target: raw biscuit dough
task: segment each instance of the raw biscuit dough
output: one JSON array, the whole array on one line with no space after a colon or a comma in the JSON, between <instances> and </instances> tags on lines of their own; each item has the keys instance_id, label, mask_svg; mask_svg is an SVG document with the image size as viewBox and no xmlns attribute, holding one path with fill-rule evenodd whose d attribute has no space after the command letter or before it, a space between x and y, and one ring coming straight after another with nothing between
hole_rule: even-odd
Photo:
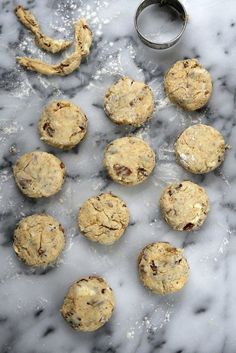
<instances>
[{"instance_id":1,"label":"raw biscuit dough","mask_svg":"<svg viewBox=\"0 0 236 353\"><path fill-rule=\"evenodd\" d=\"M190 181L183 181L180 183L175 183L167 186L164 190L161 196L160 201L160 206L163 216L166 221L174 230L183 231L189 231L197 229L203 224L207 216L209 209L209 205L208 198L207 194L203 188L196 184Z\"/></svg>"},{"instance_id":2,"label":"raw biscuit dough","mask_svg":"<svg viewBox=\"0 0 236 353\"><path fill-rule=\"evenodd\" d=\"M17 184L21 191L27 196L33 198L48 197L58 192L61 188L64 182L65 171L65 167L62 161L53 155L45 152L37 151L32 151L34 152L27 153L23 155L18 159L13 167L13 173Z\"/></svg>"},{"instance_id":3,"label":"raw biscuit dough","mask_svg":"<svg viewBox=\"0 0 236 353\"><path fill-rule=\"evenodd\" d=\"M41 116L38 127L40 136L43 141L55 147L63 149L70 149L76 146L84 137L86 133L87 129L87 119L84 113L80 109L80 108L71 102L63 100L55 101L49 104L44 110Z\"/></svg>"},{"instance_id":4,"label":"raw biscuit dough","mask_svg":"<svg viewBox=\"0 0 236 353\"><path fill-rule=\"evenodd\" d=\"M147 245L141 252L138 259L138 266L139 274L140 278L144 285L154 292L159 294L164 295L178 291L185 285L188 279L189 273L189 267L187 261L183 255L182 249L176 248L170 244L166 242L158 242Z\"/></svg>"},{"instance_id":5,"label":"raw biscuit dough","mask_svg":"<svg viewBox=\"0 0 236 353\"><path fill-rule=\"evenodd\" d=\"M19 5L15 8L15 13L20 22L28 29L33 33L35 37L35 41L39 48L51 53L57 53L64 50L69 47L72 43L72 41L58 40L56 40L47 36L43 34L38 23L32 13L28 10L24 9L24 7Z\"/></svg>"},{"instance_id":6,"label":"raw biscuit dough","mask_svg":"<svg viewBox=\"0 0 236 353\"><path fill-rule=\"evenodd\" d=\"M114 181L124 185L135 185L140 183L144 181L151 173L155 165L155 154L148 144L141 139L136 137L125 137L114 140L106 147L105 152L104 164L110 176Z\"/></svg>"},{"instance_id":7,"label":"raw biscuit dough","mask_svg":"<svg viewBox=\"0 0 236 353\"><path fill-rule=\"evenodd\" d=\"M208 101L211 95L212 91L212 82L211 77L208 71L195 59L187 59L189 60L178 61L174 64L166 74L164 79L164 83L165 91L170 100L180 106L184 109L191 111L197 110L205 105Z\"/></svg>"},{"instance_id":8,"label":"raw biscuit dough","mask_svg":"<svg viewBox=\"0 0 236 353\"><path fill-rule=\"evenodd\" d=\"M75 330L87 332L96 330L105 324L110 318L114 309L115 301L112 289L108 285L106 281L101 277L89 276L81 279L71 285L64 299L64 302L61 308L61 313L63 317Z\"/></svg>"},{"instance_id":9,"label":"raw biscuit dough","mask_svg":"<svg viewBox=\"0 0 236 353\"><path fill-rule=\"evenodd\" d=\"M215 129L213 127L201 124L191 126L183 131L181 135L178 138L175 144L175 149L177 162L183 166L187 170L195 174L200 174L207 173L214 170L222 163L224 159L224 155L226 147L224 139L222 135Z\"/></svg>"},{"instance_id":10,"label":"raw biscuit dough","mask_svg":"<svg viewBox=\"0 0 236 353\"><path fill-rule=\"evenodd\" d=\"M54 262L61 253L64 247L65 243L64 230L57 220L50 216L45 214L36 214L23 218L18 224L15 231L14 236L13 248L19 258L26 264L32 266L40 266L47 265Z\"/></svg>"},{"instance_id":11,"label":"raw biscuit dough","mask_svg":"<svg viewBox=\"0 0 236 353\"><path fill-rule=\"evenodd\" d=\"M91 197L84 203L80 209L78 219L78 224L81 231L87 238L93 241L108 245L108 244L112 244L120 238L123 234L129 222L129 214L128 209L125 203L118 197L110 193L105 193L95 197Z\"/></svg>"},{"instance_id":12,"label":"raw biscuit dough","mask_svg":"<svg viewBox=\"0 0 236 353\"><path fill-rule=\"evenodd\" d=\"M74 51L70 55L60 62L56 64L49 64L40 60L27 57L16 57L16 60L20 65L29 70L37 72L41 74L50 76L55 75L63 76L67 75L71 73L79 67L82 59L86 57L89 53L92 42L92 33L85 19L81 19L81 20L75 23L75 45Z\"/></svg>"},{"instance_id":13,"label":"raw biscuit dough","mask_svg":"<svg viewBox=\"0 0 236 353\"><path fill-rule=\"evenodd\" d=\"M141 125L152 115L154 108L154 99L153 94L149 86L142 82L135 81L127 77L123 77L116 83L110 87L107 91L105 95L104 102L104 108L106 113L111 120L116 123L122 125L131 125L137 127Z\"/></svg>"}]
</instances>

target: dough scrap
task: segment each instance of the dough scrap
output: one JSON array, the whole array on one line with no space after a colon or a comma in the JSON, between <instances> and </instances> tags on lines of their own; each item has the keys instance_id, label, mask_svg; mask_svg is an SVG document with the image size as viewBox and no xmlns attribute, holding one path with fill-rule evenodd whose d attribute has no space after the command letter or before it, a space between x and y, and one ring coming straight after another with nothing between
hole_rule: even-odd
<instances>
[{"instance_id":1,"label":"dough scrap","mask_svg":"<svg viewBox=\"0 0 236 353\"><path fill-rule=\"evenodd\" d=\"M39 121L38 128L41 140L53 146L58 148L67 150L71 149L77 145L85 136L87 131L87 119L85 115L80 108L71 102L64 100L54 101L47 105L43 112Z\"/></svg>"},{"instance_id":2,"label":"dough scrap","mask_svg":"<svg viewBox=\"0 0 236 353\"><path fill-rule=\"evenodd\" d=\"M105 95L104 100L104 109L108 117L114 122L121 125L131 125L137 127L141 126L152 114L154 109L154 99L153 94L149 86L142 82L132 80L128 77L123 77L117 82L108 89Z\"/></svg>"},{"instance_id":3,"label":"dough scrap","mask_svg":"<svg viewBox=\"0 0 236 353\"><path fill-rule=\"evenodd\" d=\"M43 266L55 262L58 257L61 253L65 244L64 229L56 219L46 214L35 214L24 218L19 222L15 230L14 235L13 249L19 258L26 264L30 266Z\"/></svg>"},{"instance_id":4,"label":"dough scrap","mask_svg":"<svg viewBox=\"0 0 236 353\"><path fill-rule=\"evenodd\" d=\"M22 192L24 194L29 197L34 198L48 197L53 195L58 192L61 188L64 182L65 172L65 167L62 161L53 155L45 152L37 151L32 151L34 152L27 153L23 155L18 159L13 167L13 172L15 179L16 183Z\"/></svg>"},{"instance_id":5,"label":"dough scrap","mask_svg":"<svg viewBox=\"0 0 236 353\"><path fill-rule=\"evenodd\" d=\"M51 76L55 75L64 76L70 74L80 66L81 60L89 54L90 47L92 43L92 33L87 24L85 19L81 19L81 20L75 23L75 49L73 53L59 63L57 64L49 64L44 62L40 60L27 57L16 57L16 61L22 66L29 70L37 72L41 74Z\"/></svg>"},{"instance_id":6,"label":"dough scrap","mask_svg":"<svg viewBox=\"0 0 236 353\"><path fill-rule=\"evenodd\" d=\"M43 34L37 21L33 15L30 11L25 9L23 6L20 5L15 8L15 13L20 22L28 29L33 33L35 37L35 41L38 47L48 52L53 53L57 53L62 51L69 47L72 43L72 41L60 40L56 40Z\"/></svg>"},{"instance_id":7,"label":"dough scrap","mask_svg":"<svg viewBox=\"0 0 236 353\"><path fill-rule=\"evenodd\" d=\"M208 71L195 59L187 59L189 60L178 61L173 65L165 75L164 82L165 91L170 100L183 108L187 110L192 111L199 109L205 105L208 101L211 95L212 91L212 82L211 77Z\"/></svg>"},{"instance_id":8,"label":"dough scrap","mask_svg":"<svg viewBox=\"0 0 236 353\"><path fill-rule=\"evenodd\" d=\"M184 130L177 140L175 144L175 148L176 158L177 162L184 168L189 171L195 174L201 174L210 172L217 168L224 160L224 154L227 147L224 140L223 136L215 129L213 127L201 124L196 124Z\"/></svg>"},{"instance_id":9,"label":"dough scrap","mask_svg":"<svg viewBox=\"0 0 236 353\"><path fill-rule=\"evenodd\" d=\"M141 252L138 258L138 266L139 276L144 286L148 288L157 294L164 295L176 292L183 288L187 281L189 276L189 267L187 261L183 255L182 249L176 248L170 244L166 242L156 242L158 243L147 244Z\"/></svg>"},{"instance_id":10,"label":"dough scrap","mask_svg":"<svg viewBox=\"0 0 236 353\"><path fill-rule=\"evenodd\" d=\"M108 245L112 244L120 238L123 234L128 225L129 221L129 214L128 209L125 203L118 197L110 193L103 193L98 196L89 198L82 206L80 209L78 219L78 223L80 230L84 236L91 240L99 243Z\"/></svg>"},{"instance_id":11,"label":"dough scrap","mask_svg":"<svg viewBox=\"0 0 236 353\"><path fill-rule=\"evenodd\" d=\"M181 231L190 231L198 229L204 222L206 218L209 211L209 204L208 197L206 192L203 188L196 184L190 181L183 181L180 183L175 183L168 186L163 190L160 200L160 206L163 216L166 221L174 230Z\"/></svg>"},{"instance_id":12,"label":"dough scrap","mask_svg":"<svg viewBox=\"0 0 236 353\"><path fill-rule=\"evenodd\" d=\"M81 279L71 285L64 299L64 302L60 311L63 317L70 325L74 329L80 331L89 332L94 331L103 326L110 318L114 309L115 301L112 289L108 285L106 281L100 277L90 276Z\"/></svg>"},{"instance_id":13,"label":"dough scrap","mask_svg":"<svg viewBox=\"0 0 236 353\"><path fill-rule=\"evenodd\" d=\"M154 168L155 164L155 153L148 144L141 139L136 137L124 137L115 140L108 144L105 150L104 164L111 178L116 182L125 185L135 185L140 183L144 181L150 175Z\"/></svg>"}]
</instances>

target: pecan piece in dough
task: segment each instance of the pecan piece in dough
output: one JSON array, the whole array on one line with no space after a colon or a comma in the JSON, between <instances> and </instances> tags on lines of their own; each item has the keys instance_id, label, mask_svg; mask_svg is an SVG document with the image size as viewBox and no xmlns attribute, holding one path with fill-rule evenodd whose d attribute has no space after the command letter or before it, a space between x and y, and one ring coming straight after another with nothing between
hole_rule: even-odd
<instances>
[{"instance_id":1,"label":"pecan piece in dough","mask_svg":"<svg viewBox=\"0 0 236 353\"><path fill-rule=\"evenodd\" d=\"M147 170L145 168L139 167L137 170L138 177L147 177L148 175Z\"/></svg>"},{"instance_id":2,"label":"pecan piece in dough","mask_svg":"<svg viewBox=\"0 0 236 353\"><path fill-rule=\"evenodd\" d=\"M128 176L133 173L132 172L128 167L127 167L123 165L116 164L113 166L113 170L114 169L116 174L119 176Z\"/></svg>"},{"instance_id":3,"label":"pecan piece in dough","mask_svg":"<svg viewBox=\"0 0 236 353\"><path fill-rule=\"evenodd\" d=\"M37 21L33 15L30 11L25 9L24 7L19 5L15 9L15 13L20 22L28 29L34 34L35 40L36 43L38 47L48 52L53 53L57 53L62 51L69 47L72 43L72 41L60 40L56 40L50 37L43 34Z\"/></svg>"},{"instance_id":4,"label":"pecan piece in dough","mask_svg":"<svg viewBox=\"0 0 236 353\"><path fill-rule=\"evenodd\" d=\"M53 137L53 135L55 131L50 125L48 122L46 122L43 127L43 128L47 133L50 137Z\"/></svg>"},{"instance_id":5,"label":"pecan piece in dough","mask_svg":"<svg viewBox=\"0 0 236 353\"><path fill-rule=\"evenodd\" d=\"M183 228L183 230L189 231L190 230L194 227L194 224L192 223L187 223Z\"/></svg>"}]
</instances>

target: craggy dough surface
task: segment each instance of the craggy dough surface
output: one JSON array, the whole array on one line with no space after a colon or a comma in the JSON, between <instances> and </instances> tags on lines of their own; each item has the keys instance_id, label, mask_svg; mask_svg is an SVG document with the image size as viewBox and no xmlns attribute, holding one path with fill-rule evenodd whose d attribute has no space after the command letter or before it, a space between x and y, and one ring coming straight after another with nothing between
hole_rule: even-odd
<instances>
[{"instance_id":1,"label":"craggy dough surface","mask_svg":"<svg viewBox=\"0 0 236 353\"><path fill-rule=\"evenodd\" d=\"M95 331L106 323L110 318L114 309L115 302L112 289L111 289L103 278L91 276L79 280L70 286L68 291L64 299L64 302L61 308L61 313L64 318L75 330L85 331Z\"/></svg>"},{"instance_id":2,"label":"craggy dough surface","mask_svg":"<svg viewBox=\"0 0 236 353\"><path fill-rule=\"evenodd\" d=\"M111 178L116 182L126 185L135 185L140 183L144 181L151 173L155 165L155 153L146 142L139 138L133 137L125 137L114 140L106 147L105 152L104 164Z\"/></svg>"},{"instance_id":3,"label":"craggy dough surface","mask_svg":"<svg viewBox=\"0 0 236 353\"><path fill-rule=\"evenodd\" d=\"M222 163L224 159L224 155L226 147L224 139L222 135L215 129L213 127L201 124L190 126L190 127L183 131L177 140L175 144L175 149L177 162L181 165L187 170L195 174L200 174L207 173L214 170Z\"/></svg>"},{"instance_id":4,"label":"craggy dough surface","mask_svg":"<svg viewBox=\"0 0 236 353\"><path fill-rule=\"evenodd\" d=\"M48 197L53 195L59 191L64 183L65 169L63 162L53 155L45 152L35 151L23 155L18 159L13 167L13 173L17 184L21 191L27 196L33 198Z\"/></svg>"},{"instance_id":5,"label":"craggy dough surface","mask_svg":"<svg viewBox=\"0 0 236 353\"><path fill-rule=\"evenodd\" d=\"M183 231L189 231L197 229L203 224L207 216L209 210L209 206L208 197L206 192L203 188L196 184L190 181L183 181L181 182L172 184L166 187L163 192L160 199L160 206L163 216L166 221L174 230Z\"/></svg>"},{"instance_id":6,"label":"craggy dough surface","mask_svg":"<svg viewBox=\"0 0 236 353\"><path fill-rule=\"evenodd\" d=\"M57 220L50 216L45 214L36 214L23 218L17 225L14 236L13 248L19 258L26 264L32 266L40 266L47 265L55 261L63 250L65 243L64 230Z\"/></svg>"},{"instance_id":7,"label":"craggy dough surface","mask_svg":"<svg viewBox=\"0 0 236 353\"><path fill-rule=\"evenodd\" d=\"M111 120L118 124L125 125L131 125L137 127L141 125L152 115L154 108L154 98L153 94L151 90L145 83L141 82L135 81L127 77L123 77L116 83L109 88L106 93L104 99L104 108L106 113Z\"/></svg>"},{"instance_id":8,"label":"craggy dough surface","mask_svg":"<svg viewBox=\"0 0 236 353\"><path fill-rule=\"evenodd\" d=\"M176 292L180 290L184 286L188 279L189 273L189 269L187 261L183 255L182 249L175 248L171 244L163 242L160 242L147 245L141 252L138 259L138 265L139 275L141 280L145 286L154 292L163 295Z\"/></svg>"},{"instance_id":9,"label":"craggy dough surface","mask_svg":"<svg viewBox=\"0 0 236 353\"><path fill-rule=\"evenodd\" d=\"M40 136L43 141L55 147L63 149L70 149L76 146L84 137L87 131L87 119L84 113L80 109L80 108L71 102L63 100L51 102L44 110L41 116L38 126Z\"/></svg>"},{"instance_id":10,"label":"craggy dough surface","mask_svg":"<svg viewBox=\"0 0 236 353\"><path fill-rule=\"evenodd\" d=\"M118 197L110 193L105 193L98 196L89 198L82 206L80 209L78 219L78 224L81 231L87 238L93 241L98 242L102 244L112 244L120 238L123 234L129 222L129 214L128 209L125 203Z\"/></svg>"},{"instance_id":11,"label":"craggy dough surface","mask_svg":"<svg viewBox=\"0 0 236 353\"><path fill-rule=\"evenodd\" d=\"M187 59L189 60L178 61L172 66L166 74L164 79L164 83L165 91L170 100L180 106L184 109L191 111L197 110L205 105L208 101L211 95L212 91L212 82L211 77L208 71L195 59Z\"/></svg>"}]
</instances>

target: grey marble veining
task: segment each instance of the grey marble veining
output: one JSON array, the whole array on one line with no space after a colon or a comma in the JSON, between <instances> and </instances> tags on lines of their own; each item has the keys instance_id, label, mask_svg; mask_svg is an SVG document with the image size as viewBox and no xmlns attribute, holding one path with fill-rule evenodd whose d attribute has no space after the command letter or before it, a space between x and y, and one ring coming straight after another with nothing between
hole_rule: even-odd
<instances>
[{"instance_id":1,"label":"grey marble veining","mask_svg":"<svg viewBox=\"0 0 236 353\"><path fill-rule=\"evenodd\" d=\"M0 0L0 9L0 182L0 353L232 353L236 352L235 320L236 314L236 235L236 188L235 149L236 129L235 125L236 79L236 44L235 1L205 0L183 0L189 14L189 23L182 40L176 47L164 52L157 52L147 48L139 41L133 27L133 15L139 1L85 0L10 1ZM31 9L39 20L44 32L57 38L73 38L72 22L82 16L88 19L94 34L94 42L91 54L78 70L68 77L49 78L25 71L15 63L15 55L26 55L50 61L56 60L35 47L31 34L19 24L13 13L14 7L20 3ZM116 298L116 310L110 322L97 332L88 334L74 332L60 317L59 308L69 284L76 279L89 274L98 274L104 276L114 290ZM67 241L64 253L56 266L41 270L30 269L19 262L12 250L12 238L15 225L21 217L35 212L47 212L59 219L65 228ZM137 278L136 258L143 245L158 240L165 240L184 248L191 270L189 282L181 292L164 297L157 296L144 289ZM127 202L131 215L130 225L121 240L112 246L106 247L89 242L80 235L76 223L77 211L85 199L103 191L113 191ZM207 123L219 129L232 147L227 153L225 162L217 171L204 176L195 176L188 173L175 163L173 144L178 133L186 127L197 122ZM136 187L126 188L112 182L107 177L102 164L104 146L113 139L133 133L147 140L157 153L158 163L152 176L144 183ZM190 179L205 187L209 195L211 207L208 219L199 231L181 234L170 229L161 218L158 206L158 201L162 188L169 182L182 179ZM103 96L107 87L123 74L139 80L143 80L151 86L155 95L156 109L152 119L143 128L135 129L116 126L105 115L103 109ZM197 57L209 70L214 80L214 91L208 106L195 113L184 112L166 100L163 90L163 74L173 62L186 57ZM31 200L26 198L17 190L12 175L11 167L19 155L35 149L52 152L62 159L67 169L67 177L62 191L53 197L42 200ZM77 148L69 152L61 152L40 142L37 131L37 121L44 106L53 99L61 97L71 100L80 106L88 116L89 126L87 137Z\"/></svg>"}]
</instances>

